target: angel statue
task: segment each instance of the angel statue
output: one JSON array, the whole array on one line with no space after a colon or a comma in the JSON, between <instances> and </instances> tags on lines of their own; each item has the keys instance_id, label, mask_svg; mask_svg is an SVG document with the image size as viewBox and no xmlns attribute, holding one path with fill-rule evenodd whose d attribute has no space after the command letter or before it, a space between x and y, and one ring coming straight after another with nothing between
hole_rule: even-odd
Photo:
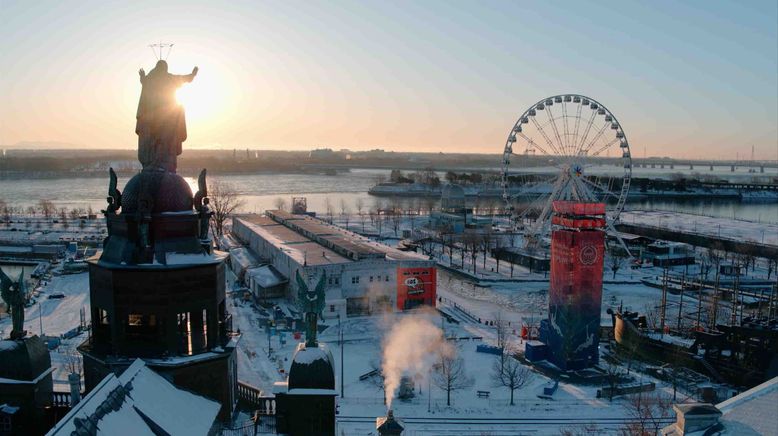
<instances>
[{"instance_id":1,"label":"angel statue","mask_svg":"<svg viewBox=\"0 0 778 436\"><path fill-rule=\"evenodd\" d=\"M306 327L306 347L317 347L316 337L317 331L317 317L322 316L325 300L325 295L324 290L326 277L326 273L323 272L316 286L315 290L311 291L308 286L307 281L302 278L298 270L296 273L296 279L298 286L298 304L305 315Z\"/></svg>"},{"instance_id":2,"label":"angel statue","mask_svg":"<svg viewBox=\"0 0 778 436\"><path fill-rule=\"evenodd\" d=\"M109 185L107 201L108 203L108 208L103 212L109 214L116 213L121 207L121 192L117 188L118 179L116 174L112 167L109 170Z\"/></svg>"},{"instance_id":3,"label":"angel statue","mask_svg":"<svg viewBox=\"0 0 778 436\"><path fill-rule=\"evenodd\" d=\"M0 268L0 295L7 305L12 319L12 329L10 339L13 340L23 339L25 335L25 331L23 330L24 316L25 291L24 274L23 268L17 282L12 281Z\"/></svg>"}]
</instances>

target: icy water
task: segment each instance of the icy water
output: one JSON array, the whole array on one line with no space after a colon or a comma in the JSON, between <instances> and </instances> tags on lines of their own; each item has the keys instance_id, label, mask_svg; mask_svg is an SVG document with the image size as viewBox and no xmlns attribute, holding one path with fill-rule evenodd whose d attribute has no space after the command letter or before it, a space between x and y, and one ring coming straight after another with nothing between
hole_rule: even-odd
<instances>
[{"instance_id":1,"label":"icy water","mask_svg":"<svg viewBox=\"0 0 778 436\"><path fill-rule=\"evenodd\" d=\"M377 169L355 169L333 176L310 174L267 174L218 176L218 178L235 186L245 201L243 210L247 212L261 212L275 207L276 199L281 198L289 205L292 196L306 196L309 210L325 212L328 200L334 213L340 213L342 203L352 213L356 213L356 199L362 199L365 211L389 200L385 198L369 196L367 191L379 177L388 178L389 171ZM50 199L59 207L91 207L97 211L106 206L105 197L107 193L107 178L76 178L61 179L0 180L0 198L17 207L35 205L40 199ZM651 200L627 204L628 209L666 210L765 222L778 222L778 204L750 204L712 201L690 202L676 202ZM193 175L185 178L196 191L196 180ZM637 168L634 176L645 176ZM120 178L119 185L126 183L125 178Z\"/></svg>"}]
</instances>

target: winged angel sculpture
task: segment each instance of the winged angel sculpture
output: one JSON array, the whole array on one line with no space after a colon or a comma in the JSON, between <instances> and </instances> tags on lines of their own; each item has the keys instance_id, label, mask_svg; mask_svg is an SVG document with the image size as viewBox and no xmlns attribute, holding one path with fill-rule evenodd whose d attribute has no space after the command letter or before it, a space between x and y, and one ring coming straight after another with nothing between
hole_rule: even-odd
<instances>
[{"instance_id":1,"label":"winged angel sculpture","mask_svg":"<svg viewBox=\"0 0 778 436\"><path fill-rule=\"evenodd\" d=\"M313 347L317 346L316 336L317 332L317 323L318 317L322 316L325 300L325 294L324 290L326 277L326 272L322 274L314 290L311 291L306 280L303 279L298 270L296 274L296 279L298 286L298 304L305 315L306 327L306 347Z\"/></svg>"},{"instance_id":2,"label":"winged angel sculpture","mask_svg":"<svg viewBox=\"0 0 778 436\"><path fill-rule=\"evenodd\" d=\"M12 329L10 339L14 340L21 339L26 335L23 329L24 319L25 288L24 277L24 271L22 271L16 283L10 278L0 269L0 295L8 306L12 320Z\"/></svg>"}]
</instances>

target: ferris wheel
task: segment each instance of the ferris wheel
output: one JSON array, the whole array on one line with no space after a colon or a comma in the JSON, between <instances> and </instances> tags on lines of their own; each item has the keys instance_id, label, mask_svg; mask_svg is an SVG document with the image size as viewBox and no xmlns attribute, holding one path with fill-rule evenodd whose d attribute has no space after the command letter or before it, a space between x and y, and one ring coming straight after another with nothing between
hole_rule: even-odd
<instances>
[{"instance_id":1,"label":"ferris wheel","mask_svg":"<svg viewBox=\"0 0 778 436\"><path fill-rule=\"evenodd\" d=\"M606 223L611 230L624 207L629 190L632 171L630 147L624 130L613 114L603 105L592 98L575 94L562 94L543 99L532 105L518 118L507 137L502 160L502 179L503 197L510 212L513 225L524 232L525 244L536 245L549 233L553 200L569 200L587 202L602 202L606 204Z\"/></svg>"}]
</instances>

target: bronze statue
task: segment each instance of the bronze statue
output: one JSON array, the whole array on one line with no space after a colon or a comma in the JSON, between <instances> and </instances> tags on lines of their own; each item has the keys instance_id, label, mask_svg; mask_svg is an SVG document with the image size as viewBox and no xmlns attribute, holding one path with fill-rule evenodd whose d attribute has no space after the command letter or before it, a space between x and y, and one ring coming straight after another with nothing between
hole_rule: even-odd
<instances>
[{"instance_id":1,"label":"bronze statue","mask_svg":"<svg viewBox=\"0 0 778 436\"><path fill-rule=\"evenodd\" d=\"M306 281L301 276L298 269L296 273L296 279L298 286L298 304L305 315L306 327L306 347L317 347L316 337L317 333L317 317L322 316L325 300L324 286L325 286L326 273L322 273L314 291L311 292Z\"/></svg>"},{"instance_id":2,"label":"bronze statue","mask_svg":"<svg viewBox=\"0 0 778 436\"><path fill-rule=\"evenodd\" d=\"M194 197L193 204L199 215L200 227L199 237L202 241L206 241L208 239L208 235L210 219L213 213L208 206L210 202L208 197L206 177L207 173L206 169L203 169L198 177L198 190Z\"/></svg>"},{"instance_id":3,"label":"bronze statue","mask_svg":"<svg viewBox=\"0 0 778 436\"><path fill-rule=\"evenodd\" d=\"M24 272L23 268L17 282L12 281L0 268L0 295L7 305L12 318L12 329L10 339L13 340L23 339L26 332L23 330L24 316L25 291Z\"/></svg>"},{"instance_id":4,"label":"bronze statue","mask_svg":"<svg viewBox=\"0 0 778 436\"><path fill-rule=\"evenodd\" d=\"M184 109L176 100L175 92L181 85L192 81L199 70L195 66L190 75L174 75L167 72L167 62L160 59L147 76L142 68L139 72L142 89L136 117L136 132L138 136L138 158L144 169L166 170L172 172L176 172L176 157L182 153L182 144L187 137Z\"/></svg>"}]
</instances>

